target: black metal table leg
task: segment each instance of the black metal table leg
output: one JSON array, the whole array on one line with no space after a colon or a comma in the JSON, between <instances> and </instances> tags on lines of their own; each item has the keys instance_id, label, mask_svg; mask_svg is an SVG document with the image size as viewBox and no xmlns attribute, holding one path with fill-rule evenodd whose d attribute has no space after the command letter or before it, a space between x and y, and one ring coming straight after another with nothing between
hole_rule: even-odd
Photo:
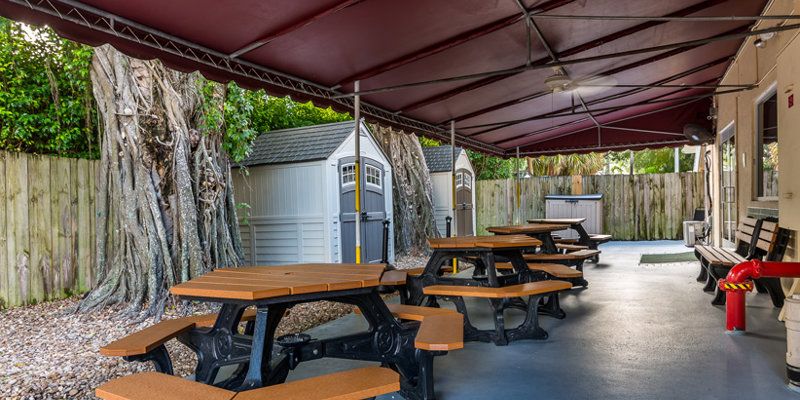
<instances>
[{"instance_id":1,"label":"black metal table leg","mask_svg":"<svg viewBox=\"0 0 800 400\"><path fill-rule=\"evenodd\" d=\"M528 309L525 320L522 324L517 327L506 332L507 339L511 341L523 339L532 339L543 340L548 338L547 332L538 325L538 309L540 300L543 295L531 295L528 301Z\"/></svg>"},{"instance_id":2,"label":"black metal table leg","mask_svg":"<svg viewBox=\"0 0 800 400\"><path fill-rule=\"evenodd\" d=\"M240 391L263 387L267 384L276 383L280 382L270 382L271 375L273 377L272 364L272 355L274 336L277 326L287 307L287 304L278 304L265 307L259 307L256 317L249 367L244 381L238 390Z\"/></svg>"},{"instance_id":3,"label":"black metal table leg","mask_svg":"<svg viewBox=\"0 0 800 400\"><path fill-rule=\"evenodd\" d=\"M157 372L166 373L164 374L174 375L172 365L169 354L166 349L166 348L163 344L144 354L128 356L122 357L126 361L134 361L143 362L152 361Z\"/></svg>"},{"instance_id":4,"label":"black metal table leg","mask_svg":"<svg viewBox=\"0 0 800 400\"><path fill-rule=\"evenodd\" d=\"M577 232L579 236L579 240L578 244L584 246L588 246L586 247L592 248L592 242L590 236L583 227L582 224L574 224L570 227Z\"/></svg>"},{"instance_id":5,"label":"black metal table leg","mask_svg":"<svg viewBox=\"0 0 800 400\"><path fill-rule=\"evenodd\" d=\"M220 367L228 365L249 363L252 341L251 337L238 334L238 324L246 306L239 304L223 304L213 327L207 328L194 329L178 337L178 340L197 353L198 362L195 372L195 379L206 384L213 384ZM231 377L235 380L244 377Z\"/></svg>"},{"instance_id":6,"label":"black metal table leg","mask_svg":"<svg viewBox=\"0 0 800 400\"><path fill-rule=\"evenodd\" d=\"M539 307L538 313L544 315L559 319L563 319L566 317L566 313L560 307L559 296L559 292L555 292L548 295L541 297Z\"/></svg>"}]
</instances>

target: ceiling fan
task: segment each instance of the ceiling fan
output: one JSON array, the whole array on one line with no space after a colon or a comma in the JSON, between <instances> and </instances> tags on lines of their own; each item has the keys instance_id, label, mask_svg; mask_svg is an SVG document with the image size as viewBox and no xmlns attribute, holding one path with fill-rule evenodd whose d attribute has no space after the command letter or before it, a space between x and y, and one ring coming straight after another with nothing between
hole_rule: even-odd
<instances>
[{"instance_id":1,"label":"ceiling fan","mask_svg":"<svg viewBox=\"0 0 800 400\"><path fill-rule=\"evenodd\" d=\"M554 74L544 79L545 86L554 94L563 93L578 94L582 96L589 96L601 93L614 87L617 83L616 79L610 76L600 75L589 76L578 79L572 79L560 69L554 69Z\"/></svg>"}]
</instances>

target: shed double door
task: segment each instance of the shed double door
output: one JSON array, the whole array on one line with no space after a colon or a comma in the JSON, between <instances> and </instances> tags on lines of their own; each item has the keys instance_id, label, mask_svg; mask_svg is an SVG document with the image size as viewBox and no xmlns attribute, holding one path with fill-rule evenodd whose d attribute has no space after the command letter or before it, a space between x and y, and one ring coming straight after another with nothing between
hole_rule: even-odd
<instances>
[{"instance_id":1,"label":"shed double door","mask_svg":"<svg viewBox=\"0 0 800 400\"><path fill-rule=\"evenodd\" d=\"M473 228L473 204L472 200L473 178L469 171L465 169L459 169L456 172L455 184L456 182L456 232L457 236L470 236L474 235Z\"/></svg>"},{"instance_id":2,"label":"shed double door","mask_svg":"<svg viewBox=\"0 0 800 400\"><path fill-rule=\"evenodd\" d=\"M361 213L359 217L361 221L361 247L363 263L376 263L381 261L382 251L383 222L386 218L385 202L384 167L380 162L369 158L362 157L360 177L362 190ZM356 217L355 208L355 157L349 157L339 160L340 206L340 216L342 232L341 245L342 263L356 263L355 222Z\"/></svg>"}]
</instances>

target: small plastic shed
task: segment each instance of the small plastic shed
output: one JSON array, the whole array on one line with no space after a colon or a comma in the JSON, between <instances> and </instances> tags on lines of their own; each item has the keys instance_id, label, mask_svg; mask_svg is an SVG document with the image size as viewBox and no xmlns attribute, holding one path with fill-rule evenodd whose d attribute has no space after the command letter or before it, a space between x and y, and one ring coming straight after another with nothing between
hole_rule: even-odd
<instances>
[{"instance_id":1,"label":"small plastic shed","mask_svg":"<svg viewBox=\"0 0 800 400\"><path fill-rule=\"evenodd\" d=\"M602 234L604 217L603 208L603 194L587 194L583 195L545 195L546 211L546 218L587 218L581 226L590 234ZM577 238L578 234L573 230L559 231L558 233L561 237L572 239Z\"/></svg>"},{"instance_id":2,"label":"small plastic shed","mask_svg":"<svg viewBox=\"0 0 800 400\"><path fill-rule=\"evenodd\" d=\"M450 215L452 198L451 189L452 154L450 144L436 147L423 147L423 154L430 173L432 184L434 207L434 214L437 227L443 237L446 232L446 217ZM474 235L475 231L475 179L474 169L465 151L457 146L455 150L456 186L456 235L461 236Z\"/></svg>"},{"instance_id":3,"label":"small plastic shed","mask_svg":"<svg viewBox=\"0 0 800 400\"><path fill-rule=\"evenodd\" d=\"M240 208L240 223L246 265L266 265L323 262L355 262L355 220L354 121L265 132L255 140L251 154L234 168L233 178L235 202L249 204L250 208ZM388 250L389 262L394 262L392 203L392 180L391 163L366 126L361 122L362 236L362 253L364 262L379 262L382 255L383 220L390 220Z\"/></svg>"}]
</instances>

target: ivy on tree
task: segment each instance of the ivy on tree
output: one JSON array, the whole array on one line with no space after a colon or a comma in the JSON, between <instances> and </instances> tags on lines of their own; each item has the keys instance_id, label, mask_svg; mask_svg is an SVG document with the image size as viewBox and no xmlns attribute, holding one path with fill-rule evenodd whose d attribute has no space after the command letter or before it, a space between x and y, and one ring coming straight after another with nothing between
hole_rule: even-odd
<instances>
[{"instance_id":1,"label":"ivy on tree","mask_svg":"<svg viewBox=\"0 0 800 400\"><path fill-rule=\"evenodd\" d=\"M52 154L70 157L99 158L98 134L96 127L96 107L93 100L90 73L92 48L60 38L49 27L38 28L0 18L0 149L41 154Z\"/></svg>"}]
</instances>

